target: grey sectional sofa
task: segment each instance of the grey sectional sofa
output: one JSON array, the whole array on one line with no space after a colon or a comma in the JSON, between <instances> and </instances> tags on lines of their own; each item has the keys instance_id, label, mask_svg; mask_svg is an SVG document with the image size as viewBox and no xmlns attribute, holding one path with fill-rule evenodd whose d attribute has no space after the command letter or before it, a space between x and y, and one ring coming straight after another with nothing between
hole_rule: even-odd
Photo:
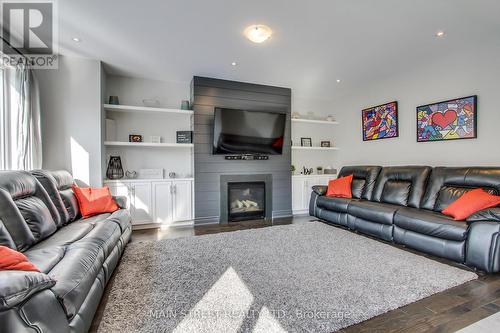
<instances>
[{"instance_id":1,"label":"grey sectional sofa","mask_svg":"<svg viewBox=\"0 0 500 333\"><path fill-rule=\"evenodd\" d=\"M310 215L340 226L412 248L432 255L445 258L489 273L500 272L500 207L478 212L469 217L466 221L455 221L440 212L463 194L471 189L482 188L491 194L500 195L500 168L488 167L462 167L456 168L446 167L410 166L403 167L357 166L348 166L341 169L339 177L353 174L352 199L325 197L327 186L314 186L310 201Z\"/></svg>"},{"instance_id":2,"label":"grey sectional sofa","mask_svg":"<svg viewBox=\"0 0 500 333\"><path fill-rule=\"evenodd\" d=\"M129 213L123 208L111 214L102 214L81 220L78 204L71 189L73 182L71 175L65 171L52 172L41 170L37 170L30 173L22 171L0 171L0 244L22 252L41 272L0 271L0 332L87 332L90 326L104 290L131 236L131 219ZM125 207L124 198L116 198L120 207Z\"/></svg>"}]
</instances>

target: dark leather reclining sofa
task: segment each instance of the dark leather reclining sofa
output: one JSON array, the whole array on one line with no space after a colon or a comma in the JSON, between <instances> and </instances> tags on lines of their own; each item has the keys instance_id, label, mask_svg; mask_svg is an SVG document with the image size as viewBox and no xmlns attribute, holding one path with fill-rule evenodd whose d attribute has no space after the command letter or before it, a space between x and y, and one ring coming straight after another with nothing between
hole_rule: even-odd
<instances>
[{"instance_id":1,"label":"dark leather reclining sofa","mask_svg":"<svg viewBox=\"0 0 500 333\"><path fill-rule=\"evenodd\" d=\"M50 172L38 170L30 173L22 171L0 171L0 244L22 252L42 272L0 271L0 332L48 332L52 333L65 332L87 332L90 326L104 290L131 236L131 219L127 211L123 208L111 214L102 214L81 220L78 203L71 189L74 180L67 171ZM121 208L126 206L125 198L114 198Z\"/></svg>"},{"instance_id":2,"label":"dark leather reclining sofa","mask_svg":"<svg viewBox=\"0 0 500 333\"><path fill-rule=\"evenodd\" d=\"M383 167L377 166L345 166L339 173L339 177L353 175L352 192L353 199L325 197L327 186L314 186L310 201L310 214L324 221L421 251L436 256L445 258L490 273L500 272L500 207L482 211L471 216L465 221L456 221L440 212L467 191L477 188L482 188L491 194L500 195L500 168L480 167L437 167L433 168L426 166Z\"/></svg>"}]
</instances>

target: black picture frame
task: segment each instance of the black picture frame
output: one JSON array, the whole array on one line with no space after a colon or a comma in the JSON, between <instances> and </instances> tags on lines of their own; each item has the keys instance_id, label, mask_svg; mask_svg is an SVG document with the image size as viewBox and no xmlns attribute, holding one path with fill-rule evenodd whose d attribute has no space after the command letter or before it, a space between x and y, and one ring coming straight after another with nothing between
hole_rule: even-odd
<instances>
[{"instance_id":1,"label":"black picture frame","mask_svg":"<svg viewBox=\"0 0 500 333\"><path fill-rule=\"evenodd\" d=\"M303 137L305 138L301 138L301 146L304 147L312 147L312 140L311 138L307 138Z\"/></svg>"},{"instance_id":2,"label":"black picture frame","mask_svg":"<svg viewBox=\"0 0 500 333\"><path fill-rule=\"evenodd\" d=\"M390 139L399 137L399 110L398 101L392 101L390 102L384 103L379 105L363 109L361 112L362 114L361 120L362 132L362 138L364 142L367 141L373 141L386 139ZM368 111L374 110L383 106L389 105L390 104L395 104L395 135L387 137L376 138L372 139L367 138L366 133L367 127L366 129L365 118L365 113L370 112Z\"/></svg>"},{"instance_id":3,"label":"black picture frame","mask_svg":"<svg viewBox=\"0 0 500 333\"><path fill-rule=\"evenodd\" d=\"M142 136L143 135L131 134L129 136L129 142L134 143L139 143L143 141Z\"/></svg>"},{"instance_id":4,"label":"black picture frame","mask_svg":"<svg viewBox=\"0 0 500 333\"><path fill-rule=\"evenodd\" d=\"M331 141L321 141L321 142L320 146L323 147L331 147Z\"/></svg>"},{"instance_id":5,"label":"black picture frame","mask_svg":"<svg viewBox=\"0 0 500 333\"><path fill-rule=\"evenodd\" d=\"M431 142L451 141L458 140L477 139L477 114L478 110L477 107L477 103L478 95L470 95L470 96L455 98L450 99L418 106L416 108L416 114L415 112L416 120L416 143ZM468 99L473 98L473 128L474 134L472 137L458 138L446 138L430 140L419 140L419 109L433 106L438 104L447 103L461 100Z\"/></svg>"}]
</instances>

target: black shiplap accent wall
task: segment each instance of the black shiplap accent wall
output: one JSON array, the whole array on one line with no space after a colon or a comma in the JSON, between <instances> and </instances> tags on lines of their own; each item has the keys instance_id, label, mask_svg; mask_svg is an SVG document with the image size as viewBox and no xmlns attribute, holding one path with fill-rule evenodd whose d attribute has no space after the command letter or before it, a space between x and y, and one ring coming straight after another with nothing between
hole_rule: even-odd
<instances>
[{"instance_id":1,"label":"black shiplap accent wall","mask_svg":"<svg viewBox=\"0 0 500 333\"><path fill-rule=\"evenodd\" d=\"M290 134L291 128L291 89L194 76L191 87L192 103L194 114L194 159L195 181L195 213L196 223L217 222L219 217L220 199L220 176L232 174L272 174L273 180L273 216L288 216L292 215L291 204L291 174L290 170L291 160ZM214 107L221 107L250 110L283 112L287 113L287 122L285 132L283 155L271 155L267 161L231 161L225 160L223 155L212 155Z\"/></svg>"}]
</instances>

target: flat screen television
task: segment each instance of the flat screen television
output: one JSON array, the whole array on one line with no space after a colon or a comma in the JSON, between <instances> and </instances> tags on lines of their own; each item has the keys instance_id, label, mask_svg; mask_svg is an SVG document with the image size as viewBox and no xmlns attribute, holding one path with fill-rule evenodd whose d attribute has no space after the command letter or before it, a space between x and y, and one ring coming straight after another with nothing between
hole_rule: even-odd
<instances>
[{"instance_id":1,"label":"flat screen television","mask_svg":"<svg viewBox=\"0 0 500 333\"><path fill-rule=\"evenodd\" d=\"M282 154L286 121L286 114L282 113L261 111L253 111L223 108L215 108L214 119L214 129L213 154L249 154L278 155Z\"/></svg>"}]
</instances>

